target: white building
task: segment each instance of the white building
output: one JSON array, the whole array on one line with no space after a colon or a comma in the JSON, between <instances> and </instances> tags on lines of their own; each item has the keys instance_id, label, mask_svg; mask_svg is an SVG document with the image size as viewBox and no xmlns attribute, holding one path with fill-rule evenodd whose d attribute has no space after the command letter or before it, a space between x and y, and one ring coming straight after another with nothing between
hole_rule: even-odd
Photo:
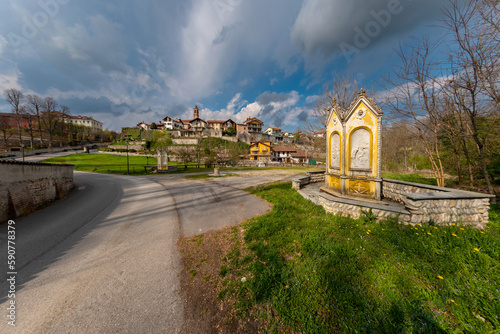
<instances>
[{"instance_id":1,"label":"white building","mask_svg":"<svg viewBox=\"0 0 500 334\"><path fill-rule=\"evenodd\" d=\"M269 135L274 136L281 136L282 130L281 128L277 127L268 127L264 132Z\"/></svg>"},{"instance_id":2,"label":"white building","mask_svg":"<svg viewBox=\"0 0 500 334\"><path fill-rule=\"evenodd\" d=\"M180 119L176 119L169 116L166 116L163 120L165 129L175 130L179 130L183 129L183 123Z\"/></svg>"},{"instance_id":3,"label":"white building","mask_svg":"<svg viewBox=\"0 0 500 334\"><path fill-rule=\"evenodd\" d=\"M74 124L75 125L79 125L89 127L93 130L103 130L103 123L100 122L96 120L91 117L77 115L79 116L66 115L64 118L65 122Z\"/></svg>"}]
</instances>

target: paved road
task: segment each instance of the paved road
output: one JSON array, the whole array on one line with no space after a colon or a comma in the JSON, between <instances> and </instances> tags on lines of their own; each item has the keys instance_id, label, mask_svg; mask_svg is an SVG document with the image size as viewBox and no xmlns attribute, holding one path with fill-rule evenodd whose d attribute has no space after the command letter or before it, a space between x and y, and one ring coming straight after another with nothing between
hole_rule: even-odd
<instances>
[{"instance_id":1,"label":"paved road","mask_svg":"<svg viewBox=\"0 0 500 334\"><path fill-rule=\"evenodd\" d=\"M163 186L155 182L133 177L80 173L76 173L75 180L79 189L68 197L43 210L16 220L16 248L18 260L16 290L17 319L15 332L7 324L7 284L3 278L0 287L0 333L176 333L182 322L183 310L177 275L179 266L176 242L179 236L179 227L174 201ZM5 224L1 229L2 272L7 272L5 265Z\"/></svg>"},{"instance_id":2,"label":"paved road","mask_svg":"<svg viewBox=\"0 0 500 334\"><path fill-rule=\"evenodd\" d=\"M183 321L183 302L180 296L178 274L180 269L176 243L180 235L191 235L238 223L247 218L264 213L270 208L267 203L238 189L261 183L290 177L282 173L246 174L246 176L202 181L185 180L183 176L160 175L152 177L133 177L75 172L76 190L67 197L42 210L16 220L17 289L16 294L17 314L15 331L7 325L7 285L4 279L0 282L0 327L0 333L18 332L23 333L177 333ZM6 273L6 225L0 225L0 253L2 273Z\"/></svg>"}]
</instances>

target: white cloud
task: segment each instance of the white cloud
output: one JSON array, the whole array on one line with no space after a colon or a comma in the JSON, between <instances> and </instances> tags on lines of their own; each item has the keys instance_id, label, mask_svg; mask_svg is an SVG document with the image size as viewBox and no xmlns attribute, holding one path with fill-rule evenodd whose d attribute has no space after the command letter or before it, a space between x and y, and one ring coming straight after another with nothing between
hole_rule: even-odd
<instances>
[{"instance_id":1,"label":"white cloud","mask_svg":"<svg viewBox=\"0 0 500 334\"><path fill-rule=\"evenodd\" d=\"M0 36L0 56L6 48L8 44L7 40L1 35Z\"/></svg>"},{"instance_id":2,"label":"white cloud","mask_svg":"<svg viewBox=\"0 0 500 334\"><path fill-rule=\"evenodd\" d=\"M7 89L13 88L21 90L21 85L19 84L19 80L18 73L12 73L8 74L0 74L0 94L3 94L3 91Z\"/></svg>"}]
</instances>

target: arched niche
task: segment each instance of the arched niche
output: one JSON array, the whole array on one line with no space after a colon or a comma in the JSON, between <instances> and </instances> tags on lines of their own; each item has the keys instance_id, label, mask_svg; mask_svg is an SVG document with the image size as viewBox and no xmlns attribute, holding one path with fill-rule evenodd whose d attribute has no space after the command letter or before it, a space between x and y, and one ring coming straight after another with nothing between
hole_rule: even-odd
<instances>
[{"instance_id":1,"label":"arched niche","mask_svg":"<svg viewBox=\"0 0 500 334\"><path fill-rule=\"evenodd\" d=\"M371 135L370 131L364 128L358 128L352 132L350 140L350 170L371 170L370 160L371 162Z\"/></svg>"},{"instance_id":2,"label":"arched niche","mask_svg":"<svg viewBox=\"0 0 500 334\"><path fill-rule=\"evenodd\" d=\"M338 132L334 132L331 137L330 142L330 166L331 168L340 169L341 145L340 147L340 136Z\"/></svg>"}]
</instances>

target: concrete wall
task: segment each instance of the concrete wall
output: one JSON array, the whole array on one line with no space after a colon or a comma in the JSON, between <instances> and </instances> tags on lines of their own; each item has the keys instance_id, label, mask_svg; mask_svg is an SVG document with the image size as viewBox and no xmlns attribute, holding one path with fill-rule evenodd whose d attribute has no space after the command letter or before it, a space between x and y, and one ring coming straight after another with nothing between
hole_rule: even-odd
<instances>
[{"instance_id":1,"label":"concrete wall","mask_svg":"<svg viewBox=\"0 0 500 334\"><path fill-rule=\"evenodd\" d=\"M83 146L81 145L79 146L72 146L56 148L46 149L32 149L34 150L26 149L24 151L24 156L30 156L48 153L53 153L69 151L75 151L82 150ZM14 151L10 152L0 153L0 159L5 158L19 158L23 156L23 152L21 151Z\"/></svg>"},{"instance_id":2,"label":"concrete wall","mask_svg":"<svg viewBox=\"0 0 500 334\"><path fill-rule=\"evenodd\" d=\"M0 160L0 223L12 218L28 214L36 209L53 200L64 197L73 187L73 165L60 165L41 163L23 162Z\"/></svg>"}]
</instances>

